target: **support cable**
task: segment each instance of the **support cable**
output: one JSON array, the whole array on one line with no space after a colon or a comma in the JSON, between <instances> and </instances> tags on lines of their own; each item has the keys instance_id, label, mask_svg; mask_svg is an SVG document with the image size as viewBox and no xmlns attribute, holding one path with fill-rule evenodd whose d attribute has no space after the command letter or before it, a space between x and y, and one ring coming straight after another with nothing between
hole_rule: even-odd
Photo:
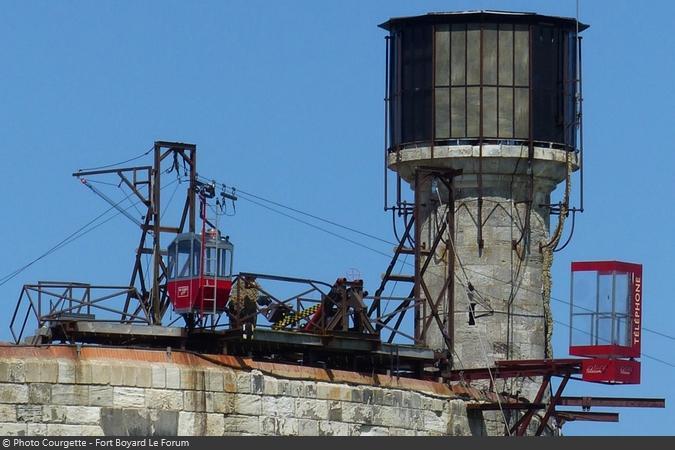
<instances>
[{"instance_id":1,"label":"support cable","mask_svg":"<svg viewBox=\"0 0 675 450\"><path fill-rule=\"evenodd\" d=\"M358 246L366 249L390 259L391 255L350 239L287 214L257 202L250 201L259 206L286 217L311 227ZM508 281L504 280L471 269L461 265L462 270L467 272L508 285L512 284ZM675 337L653 329L643 327L642 330L673 340L675 340ZM570 301L551 296L551 300L570 305ZM541 292L521 286L518 288L528 292L535 293L541 296ZM378 240L393 245L397 244L378 237L372 236ZM290 211L292 208L277 202L273 202ZM299 212L310 217L315 215L305 212ZM332 222L327 219L319 218L323 221L328 223ZM359 231L349 227L344 227L345 229ZM360 232L358 233L370 237L367 233ZM413 267L412 263L406 262L405 264ZM434 273L433 276L440 276ZM238 188L236 192L241 192ZM336 226L340 226L338 223Z\"/></svg>"},{"instance_id":2,"label":"support cable","mask_svg":"<svg viewBox=\"0 0 675 450\"><path fill-rule=\"evenodd\" d=\"M23 266L20 267L0 278L0 286L2 286L33 265L48 256L82 237L99 227L122 214L123 213L119 212L107 218L103 221L95 225L96 222L118 206L129 199L130 193L122 200L109 208L70 234L40 255ZM170 186L175 181L164 186L163 188ZM131 209L133 205L126 208L126 210ZM140 199L134 203L136 204L140 203Z\"/></svg>"},{"instance_id":3,"label":"support cable","mask_svg":"<svg viewBox=\"0 0 675 450\"><path fill-rule=\"evenodd\" d=\"M139 159L151 153L154 149L154 144L150 149L143 153L139 155L129 159L115 163L101 166L82 169L79 169L79 171L87 171L105 169L125 164Z\"/></svg>"}]
</instances>

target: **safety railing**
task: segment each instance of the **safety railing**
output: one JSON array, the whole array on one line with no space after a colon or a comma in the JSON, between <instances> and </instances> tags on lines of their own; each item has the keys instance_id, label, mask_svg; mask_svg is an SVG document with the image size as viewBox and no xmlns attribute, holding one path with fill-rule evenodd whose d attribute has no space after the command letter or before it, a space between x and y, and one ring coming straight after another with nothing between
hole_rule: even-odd
<instances>
[{"instance_id":1,"label":"safety railing","mask_svg":"<svg viewBox=\"0 0 675 450\"><path fill-rule=\"evenodd\" d=\"M147 303L141 297L135 287L123 286L100 286L74 282L42 281L35 284L24 285L10 321L10 331L15 342L20 343L27 331L38 330L55 324L76 321L125 323L130 324L151 324L150 315Z\"/></svg>"}]
</instances>

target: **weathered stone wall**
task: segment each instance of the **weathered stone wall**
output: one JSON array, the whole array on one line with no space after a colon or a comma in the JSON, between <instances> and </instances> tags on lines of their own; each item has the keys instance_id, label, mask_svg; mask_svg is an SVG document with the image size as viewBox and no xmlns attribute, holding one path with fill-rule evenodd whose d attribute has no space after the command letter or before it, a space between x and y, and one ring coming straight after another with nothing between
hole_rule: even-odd
<instances>
[{"instance_id":1,"label":"weathered stone wall","mask_svg":"<svg viewBox=\"0 0 675 450\"><path fill-rule=\"evenodd\" d=\"M439 383L418 382L420 386L431 386L430 392L313 380L285 379L265 374L258 370L239 370L216 364L184 364L185 361L163 362L147 358L166 352L126 351L128 358L64 357L39 350L18 359L17 352L6 356L0 349L0 435L302 435L469 435L472 431L483 434L487 430L480 417L474 418L470 429L464 401L447 393Z\"/></svg>"}]
</instances>

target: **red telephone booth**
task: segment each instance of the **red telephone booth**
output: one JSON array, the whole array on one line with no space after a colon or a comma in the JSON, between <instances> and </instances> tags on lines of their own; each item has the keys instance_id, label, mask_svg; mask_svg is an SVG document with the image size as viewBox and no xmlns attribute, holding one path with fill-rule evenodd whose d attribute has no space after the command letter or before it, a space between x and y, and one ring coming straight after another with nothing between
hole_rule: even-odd
<instances>
[{"instance_id":1,"label":"red telephone booth","mask_svg":"<svg viewBox=\"0 0 675 450\"><path fill-rule=\"evenodd\" d=\"M634 359L640 358L641 338L642 283L642 265L615 261L598 261L596 262L573 262L571 266L572 275L571 279L570 340L569 354L586 358L582 363L582 376L584 380L629 384L638 384L640 380L640 363Z\"/></svg>"}]
</instances>

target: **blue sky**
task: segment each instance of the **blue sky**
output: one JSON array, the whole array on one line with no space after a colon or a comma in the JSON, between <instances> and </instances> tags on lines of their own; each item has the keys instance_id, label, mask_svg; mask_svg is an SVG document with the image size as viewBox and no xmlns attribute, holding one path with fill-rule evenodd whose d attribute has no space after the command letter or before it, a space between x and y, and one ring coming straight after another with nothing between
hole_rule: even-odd
<instances>
[{"instance_id":1,"label":"blue sky","mask_svg":"<svg viewBox=\"0 0 675 450\"><path fill-rule=\"evenodd\" d=\"M43 252L108 207L69 175L76 169L120 161L144 152L158 139L197 143L201 173L242 189L391 240L390 217L382 212L382 157L385 32L376 26L390 17L445 10L486 9L518 10L569 16L575 15L575 1L445 1L130 2L2 2L0 105L3 210L1 228L5 241L0 276L6 275ZM586 159L586 212L578 218L573 243L555 256L553 297L569 299L569 263L575 260L619 259L644 264L644 326L673 336L674 303L672 293L675 213L671 205L675 190L674 113L675 97L672 20L675 3L662 1L643 6L633 1L584 1L581 5L581 19L592 27L584 33L584 96ZM237 215L222 222L236 246L236 270L294 275L330 281L357 267L373 291L388 261L385 257L284 218L245 201L238 202ZM36 264L1 286L0 339L9 339L6 324L23 283L54 279L121 284L127 283L138 233L130 221L120 216ZM675 368L644 358L641 386L609 387L572 383L565 392L570 395L600 395L665 397L670 405L675 401ZM671 408L665 410L621 410L620 424L569 423L565 429L567 434L672 434L675 421ZM675 365L674 341L645 332L643 352ZM555 333L556 355L567 356L567 329L558 324ZM556 318L567 323L568 305L554 301ZM339 231L387 253L391 246Z\"/></svg>"}]
</instances>

